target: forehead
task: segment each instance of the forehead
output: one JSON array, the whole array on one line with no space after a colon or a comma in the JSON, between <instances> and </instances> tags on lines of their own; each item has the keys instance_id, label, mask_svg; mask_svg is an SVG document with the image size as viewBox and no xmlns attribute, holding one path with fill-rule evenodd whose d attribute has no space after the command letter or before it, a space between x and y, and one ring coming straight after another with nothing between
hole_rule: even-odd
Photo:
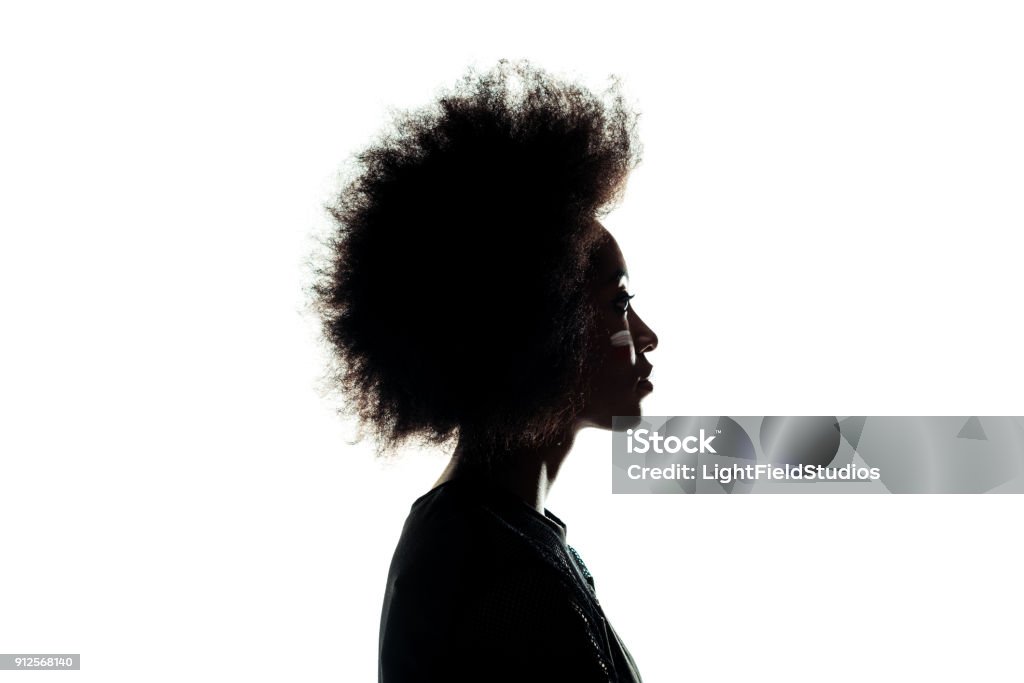
<instances>
[{"instance_id":1,"label":"forehead","mask_svg":"<svg viewBox=\"0 0 1024 683\"><path fill-rule=\"evenodd\" d=\"M592 263L593 268L592 272L595 285L604 286L618 286L621 277L628 277L625 261L621 251L614 237L602 227L602 241L594 253Z\"/></svg>"}]
</instances>

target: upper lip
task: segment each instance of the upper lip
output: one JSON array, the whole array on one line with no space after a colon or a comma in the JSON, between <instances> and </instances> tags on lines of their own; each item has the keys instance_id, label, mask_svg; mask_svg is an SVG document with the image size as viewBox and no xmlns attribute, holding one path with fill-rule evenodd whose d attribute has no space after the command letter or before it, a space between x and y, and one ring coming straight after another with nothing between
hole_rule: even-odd
<instances>
[{"instance_id":1,"label":"upper lip","mask_svg":"<svg viewBox=\"0 0 1024 683\"><path fill-rule=\"evenodd\" d=\"M653 366L644 371L643 370L637 380L638 382L642 381L649 380Z\"/></svg>"}]
</instances>

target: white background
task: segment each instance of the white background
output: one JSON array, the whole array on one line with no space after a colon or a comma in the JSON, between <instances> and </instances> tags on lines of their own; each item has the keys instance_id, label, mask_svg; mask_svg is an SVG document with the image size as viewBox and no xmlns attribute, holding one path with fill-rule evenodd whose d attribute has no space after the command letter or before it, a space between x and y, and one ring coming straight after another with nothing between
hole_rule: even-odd
<instances>
[{"instance_id":1,"label":"white background","mask_svg":"<svg viewBox=\"0 0 1024 683\"><path fill-rule=\"evenodd\" d=\"M661 336L648 415L1021 414L1021 274L1024 18L1018 2L516 3L305 4L287 3L10 3L0 14L0 229L0 483L0 651L82 653L82 672L33 674L37 680L137 681L224 680L375 681L378 617L388 562L410 502L429 488L445 464L444 455L412 453L388 465L376 461L314 388L324 365L313 321L302 316L304 260L329 222L322 206L336 189L347 158L381 128L389 108L423 104L470 66L520 57L599 89L616 73L641 117L645 155L619 208L606 220L626 255L639 312ZM1018 496L611 496L609 434L587 430L580 438L548 501L594 573L602 603L649 681L1020 680L1019 623L1023 599Z\"/></svg>"}]
</instances>

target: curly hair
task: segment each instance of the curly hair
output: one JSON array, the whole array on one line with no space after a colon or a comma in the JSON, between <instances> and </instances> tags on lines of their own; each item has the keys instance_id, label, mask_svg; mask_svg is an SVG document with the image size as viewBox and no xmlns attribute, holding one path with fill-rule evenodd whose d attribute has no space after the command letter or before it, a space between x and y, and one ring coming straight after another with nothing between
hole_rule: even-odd
<instances>
[{"instance_id":1,"label":"curly hair","mask_svg":"<svg viewBox=\"0 0 1024 683\"><path fill-rule=\"evenodd\" d=\"M357 416L361 433L371 430L382 454L410 438L437 445L457 435L468 451L492 455L550 442L578 415L593 351L594 315L586 300L587 265L602 232L594 221L618 201L625 179L641 158L634 113L627 108L615 79L602 98L578 85L558 79L524 61L502 61L484 74L473 69L427 108L395 114L391 127L355 156L355 172L328 208L335 224L310 292L332 360L327 383L348 397L340 412Z\"/></svg>"}]
</instances>

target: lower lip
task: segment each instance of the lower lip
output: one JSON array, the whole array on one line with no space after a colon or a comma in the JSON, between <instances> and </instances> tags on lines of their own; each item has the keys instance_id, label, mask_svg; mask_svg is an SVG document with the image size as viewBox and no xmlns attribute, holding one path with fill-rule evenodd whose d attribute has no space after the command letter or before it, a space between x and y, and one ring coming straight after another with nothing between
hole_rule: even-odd
<instances>
[{"instance_id":1,"label":"lower lip","mask_svg":"<svg viewBox=\"0 0 1024 683\"><path fill-rule=\"evenodd\" d=\"M637 383L637 391L649 392L653 391L653 384L648 380L643 380Z\"/></svg>"}]
</instances>

